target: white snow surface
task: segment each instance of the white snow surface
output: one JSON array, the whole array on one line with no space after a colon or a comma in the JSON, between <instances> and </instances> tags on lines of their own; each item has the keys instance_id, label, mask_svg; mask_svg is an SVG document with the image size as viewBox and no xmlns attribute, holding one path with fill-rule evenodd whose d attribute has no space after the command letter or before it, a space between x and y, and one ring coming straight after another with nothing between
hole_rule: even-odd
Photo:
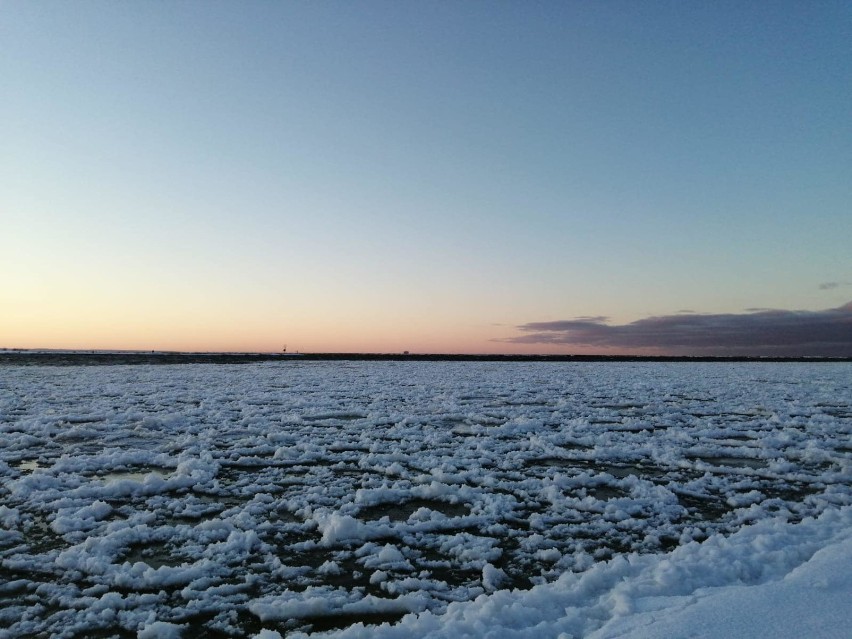
<instances>
[{"instance_id":1,"label":"white snow surface","mask_svg":"<svg viewBox=\"0 0 852 639\"><path fill-rule=\"evenodd\" d=\"M748 526L728 537L717 535L702 543L692 542L667 554L640 555L632 554L603 562L580 574L565 573L553 583L536 586L527 591L502 591L467 602L450 604L443 614L408 615L394 626L365 627L362 623L332 634L339 639L429 637L435 638L496 637L537 639L541 637L586 637L590 639L689 637L719 638L848 637L852 621L852 508L847 507L795 525L772 519Z\"/></svg>"},{"instance_id":2,"label":"white snow surface","mask_svg":"<svg viewBox=\"0 0 852 639\"><path fill-rule=\"evenodd\" d=\"M342 637L848 637L852 578L852 365L846 363L610 363L330 362L287 361L245 365L2 366L0 374L0 637L151 636L265 637L327 634Z\"/></svg>"}]
</instances>

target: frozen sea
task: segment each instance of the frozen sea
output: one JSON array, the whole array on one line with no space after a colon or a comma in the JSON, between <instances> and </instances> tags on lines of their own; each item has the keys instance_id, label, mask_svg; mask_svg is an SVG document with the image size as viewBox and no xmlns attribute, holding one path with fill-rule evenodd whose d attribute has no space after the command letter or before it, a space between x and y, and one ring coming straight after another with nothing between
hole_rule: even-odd
<instances>
[{"instance_id":1,"label":"frozen sea","mask_svg":"<svg viewBox=\"0 0 852 639\"><path fill-rule=\"evenodd\" d=\"M852 363L451 362L291 361L264 363L109 366L0 366L0 637L536 637L848 637L852 621Z\"/></svg>"}]
</instances>

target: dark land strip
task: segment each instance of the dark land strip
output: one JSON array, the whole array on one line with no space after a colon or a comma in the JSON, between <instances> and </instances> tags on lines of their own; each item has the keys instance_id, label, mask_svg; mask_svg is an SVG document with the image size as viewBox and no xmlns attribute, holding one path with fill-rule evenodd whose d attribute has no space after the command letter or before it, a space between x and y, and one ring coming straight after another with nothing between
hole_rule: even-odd
<instances>
[{"instance_id":1,"label":"dark land strip","mask_svg":"<svg viewBox=\"0 0 852 639\"><path fill-rule=\"evenodd\" d=\"M161 365L190 364L244 364L261 362L302 361L436 361L459 362L792 362L825 363L852 362L852 357L810 357L684 356L584 355L436 354L368 353L197 353L163 352L37 352L12 350L0 352L0 366Z\"/></svg>"}]
</instances>

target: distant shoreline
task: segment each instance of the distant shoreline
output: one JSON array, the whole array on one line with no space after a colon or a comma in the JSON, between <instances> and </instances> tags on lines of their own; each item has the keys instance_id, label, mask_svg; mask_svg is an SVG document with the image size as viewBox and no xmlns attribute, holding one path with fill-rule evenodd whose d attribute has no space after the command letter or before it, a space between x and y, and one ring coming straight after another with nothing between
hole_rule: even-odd
<instances>
[{"instance_id":1,"label":"distant shoreline","mask_svg":"<svg viewBox=\"0 0 852 639\"><path fill-rule=\"evenodd\" d=\"M681 362L760 362L825 363L852 362L852 357L766 357L744 356L645 356L623 355L588 355L436 354L367 353L226 353L130 352L33 351L10 350L0 350L0 366L44 365L48 366L143 365L208 364L241 364L283 361L386 361L445 362Z\"/></svg>"}]
</instances>

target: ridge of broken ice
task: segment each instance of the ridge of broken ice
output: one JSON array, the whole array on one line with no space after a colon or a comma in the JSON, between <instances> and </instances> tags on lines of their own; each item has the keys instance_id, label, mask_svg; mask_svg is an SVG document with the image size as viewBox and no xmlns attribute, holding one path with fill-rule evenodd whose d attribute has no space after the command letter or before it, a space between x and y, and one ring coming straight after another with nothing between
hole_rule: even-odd
<instances>
[{"instance_id":1,"label":"ridge of broken ice","mask_svg":"<svg viewBox=\"0 0 852 639\"><path fill-rule=\"evenodd\" d=\"M408 614L395 626L367 627L360 623L326 636L338 639L406 639L413 636L434 639L497 636L518 639L548 637L586 637L590 639L614 639L618 637L729 637L844 636L852 619L847 600L852 588L852 508L847 507L795 524L773 518L749 525L728 536L717 535L701 543L692 542L664 554L630 554L602 562L581 573L565 573L555 581L523 591L503 590L468 601L450 604L442 614ZM803 633L802 619L811 631Z\"/></svg>"}]
</instances>

